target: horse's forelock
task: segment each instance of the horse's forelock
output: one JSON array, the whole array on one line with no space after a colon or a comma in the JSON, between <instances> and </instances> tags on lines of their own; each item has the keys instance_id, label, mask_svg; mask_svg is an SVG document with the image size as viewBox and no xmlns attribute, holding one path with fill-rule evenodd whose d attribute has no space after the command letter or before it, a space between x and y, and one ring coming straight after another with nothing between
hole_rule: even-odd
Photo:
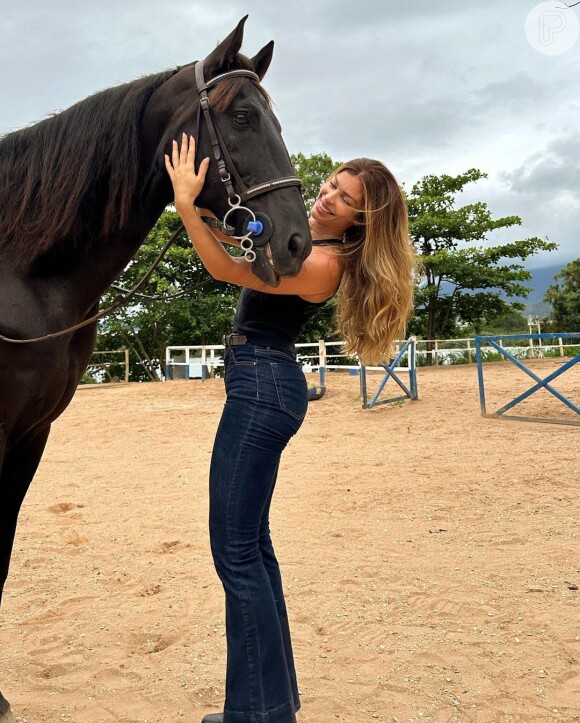
<instances>
[{"instance_id":1,"label":"horse's forelock","mask_svg":"<svg viewBox=\"0 0 580 723\"><path fill-rule=\"evenodd\" d=\"M249 82L253 83L268 106L272 108L272 101L266 90L256 81L243 77L233 77L222 80L209 91L210 106L218 113L224 112L230 105L243 86ZM235 65L223 71L237 69L254 70L251 60L242 54L237 54ZM206 78L206 82L211 79Z\"/></svg>"}]
</instances>

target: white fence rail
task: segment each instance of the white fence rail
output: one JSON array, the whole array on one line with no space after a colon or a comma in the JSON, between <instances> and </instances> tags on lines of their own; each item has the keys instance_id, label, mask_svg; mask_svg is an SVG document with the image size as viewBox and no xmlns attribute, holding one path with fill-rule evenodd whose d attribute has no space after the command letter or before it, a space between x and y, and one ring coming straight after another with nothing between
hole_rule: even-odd
<instances>
[{"instance_id":1,"label":"white fence rail","mask_svg":"<svg viewBox=\"0 0 580 723\"><path fill-rule=\"evenodd\" d=\"M166 379L203 379L222 374L224 345L180 345L166 347ZM356 358L343 353L344 341L329 341L321 340L317 342L296 344L297 357L306 372L329 370L360 370L360 364ZM385 371L382 366L366 366L367 371ZM397 353L405 341L398 341L396 347ZM407 369L404 365L400 370Z\"/></svg>"},{"instance_id":2,"label":"white fence rail","mask_svg":"<svg viewBox=\"0 0 580 723\"><path fill-rule=\"evenodd\" d=\"M191 345L171 346L166 348L166 379L180 379L203 378L220 374L223 367L223 344L213 345ZM345 341L321 341L296 344L298 360L302 363L305 372L325 370L360 370L359 360L344 353ZM457 363L476 363L475 338L452 339L416 340L417 365L421 366L427 363L435 365L445 365ZM566 357L566 349L579 346L564 333L558 333L547 339L535 341L531 339L525 345L504 347L512 353L523 358L543 358L547 353L556 350L560 357ZM366 371L383 371L383 367L368 366ZM494 353L493 347L481 345L484 352ZM396 352L398 352L404 341L396 341ZM407 366L397 367L400 371L408 368L408 359L406 359Z\"/></svg>"},{"instance_id":3,"label":"white fence rail","mask_svg":"<svg viewBox=\"0 0 580 723\"><path fill-rule=\"evenodd\" d=\"M432 364L451 364L459 358L463 357L468 363L476 363L476 353L475 338L463 338L461 339L453 339L417 340L417 355L419 364L428 357L432 358ZM579 347L573 340L567 343L563 340L570 339L566 333L556 333L548 339L530 339L519 345L512 345L503 347L514 355L531 359L545 357L547 352L557 350L559 357L566 357L566 348ZM494 349L490 346L482 344L482 349L496 354ZM555 343L545 343L550 341L551 339Z\"/></svg>"},{"instance_id":4,"label":"white fence rail","mask_svg":"<svg viewBox=\"0 0 580 723\"><path fill-rule=\"evenodd\" d=\"M224 345L219 345L183 345L166 347L165 374L166 380L175 379L186 379L199 378L204 379L208 376L218 375L223 365L223 355Z\"/></svg>"},{"instance_id":5,"label":"white fence rail","mask_svg":"<svg viewBox=\"0 0 580 723\"><path fill-rule=\"evenodd\" d=\"M100 383L107 382L121 381L118 375L111 374L111 368L116 369L122 368L123 372L123 381L128 384L129 378L129 350L125 348L118 350L101 350L93 352L85 373L94 378L96 382ZM115 358L121 356L121 361ZM81 384L86 384L86 382L81 382Z\"/></svg>"}]
</instances>

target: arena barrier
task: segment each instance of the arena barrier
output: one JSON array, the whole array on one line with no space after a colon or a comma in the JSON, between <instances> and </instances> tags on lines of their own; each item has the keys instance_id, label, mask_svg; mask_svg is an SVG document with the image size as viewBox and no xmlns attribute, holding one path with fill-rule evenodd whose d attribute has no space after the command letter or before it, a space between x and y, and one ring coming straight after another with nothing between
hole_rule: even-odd
<instances>
[{"instance_id":1,"label":"arena barrier","mask_svg":"<svg viewBox=\"0 0 580 723\"><path fill-rule=\"evenodd\" d=\"M92 376L97 376L101 377L100 382L118 382L122 381L128 384L129 378L129 351L125 347L124 349L105 351L94 351L85 372ZM123 379L121 380L117 375L111 374L111 368L115 369L119 368L123 368ZM122 361L116 361L114 357L122 354ZM101 358L105 357L102 361L98 361L94 358L98 356Z\"/></svg>"},{"instance_id":2,"label":"arena barrier","mask_svg":"<svg viewBox=\"0 0 580 723\"><path fill-rule=\"evenodd\" d=\"M364 409L381 404L408 398L418 400L416 373L416 340L413 336L410 340L396 342L396 357L390 365L386 363L379 366L363 366L357 359L343 353L344 341L324 341L296 344L297 358L301 364L308 380L311 373L318 373L318 385L312 386L309 382L309 401L320 399L326 392L327 371L343 371L360 378L360 388ZM166 347L166 380L183 379L200 379L204 382L207 378L221 375L223 367L223 345L185 345ZM378 401L379 396L390 377L403 389L404 395L384 400ZM369 402L367 387L368 377L367 372L383 371L387 373ZM406 372L410 375L408 388L399 377L400 372ZM407 366L398 366L405 357L409 360Z\"/></svg>"},{"instance_id":3,"label":"arena barrier","mask_svg":"<svg viewBox=\"0 0 580 723\"><path fill-rule=\"evenodd\" d=\"M166 347L165 380L188 379L200 379L204 382L208 377L219 376L223 367L223 345L185 345Z\"/></svg>"},{"instance_id":4,"label":"arena barrier","mask_svg":"<svg viewBox=\"0 0 580 723\"><path fill-rule=\"evenodd\" d=\"M396 355L391 364L383 361L379 367L372 367L360 366L360 386L363 409L369 409L379 405L409 399L416 401L419 399L418 393L416 369L416 337L411 337L404 342L398 342L397 346L402 343L401 347L397 349ZM369 401L368 399L367 380L367 371L374 371L382 370L386 372L376 391ZM390 378L403 390L403 395L380 400L379 397ZM408 387L399 376L400 372L407 372L409 376ZM407 356L407 367L400 366L401 360Z\"/></svg>"},{"instance_id":5,"label":"arena barrier","mask_svg":"<svg viewBox=\"0 0 580 723\"><path fill-rule=\"evenodd\" d=\"M475 337L451 339L417 339L416 343L417 351L417 365L443 365L467 363L476 363L476 352ZM559 356L563 358L568 355L568 350L576 345L572 343L565 343L566 334L555 333L547 334L549 343L542 339L537 339L535 345L533 339L528 338L532 333L531 329L523 336L527 341L526 345L507 346L520 358L543 358L547 356ZM501 357L501 362L506 363L507 359ZM536 334L541 335L539 327Z\"/></svg>"},{"instance_id":6,"label":"arena barrier","mask_svg":"<svg viewBox=\"0 0 580 723\"><path fill-rule=\"evenodd\" d=\"M566 372L580 361L580 354L571 358L556 370L544 378L538 376L504 346L503 342L507 341L538 340L554 338L571 338L580 340L580 333L560 333L524 334L493 336L479 336L475 337L481 411L483 416L488 417L515 420L570 425L580 425L580 420L569 420L508 414L505 413L539 390L544 389L552 394L561 402L580 416L580 409L566 397L551 386L549 383ZM488 413L486 408L485 389L483 370L483 362L482 345L492 348L506 359L514 364L533 379L536 383L526 391L520 394L499 409L492 413Z\"/></svg>"},{"instance_id":7,"label":"arena barrier","mask_svg":"<svg viewBox=\"0 0 580 723\"><path fill-rule=\"evenodd\" d=\"M166 380L179 379L200 379L204 380L212 376L220 375L223 368L223 345L182 345L167 347L165 364ZM329 342L321 340L317 342L296 344L297 358L302 365L306 375L317 370L320 387L325 387L326 370L349 370L358 375L359 365L349 358L340 350L346 342L338 341ZM342 364L343 359L352 363Z\"/></svg>"}]
</instances>

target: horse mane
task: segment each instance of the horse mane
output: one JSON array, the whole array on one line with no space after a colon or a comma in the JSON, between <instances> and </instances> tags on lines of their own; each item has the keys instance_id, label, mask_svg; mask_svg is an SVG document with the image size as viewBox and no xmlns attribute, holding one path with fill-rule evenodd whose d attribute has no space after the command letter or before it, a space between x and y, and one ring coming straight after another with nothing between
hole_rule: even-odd
<instances>
[{"instance_id":1,"label":"horse mane","mask_svg":"<svg viewBox=\"0 0 580 723\"><path fill-rule=\"evenodd\" d=\"M6 249L20 269L28 269L47 252L61 248L63 241L81 243L87 253L95 241L119 231L128 220L141 172L140 125L145 107L152 93L186 65L141 78L94 94L67 109L33 125L0 138L0 250ZM271 98L258 82L239 77L226 79L210 91L210 105L218 113L227 109L245 82L253 82L267 106L271 107ZM253 63L239 53L231 66L253 70Z\"/></svg>"},{"instance_id":2,"label":"horse mane","mask_svg":"<svg viewBox=\"0 0 580 723\"><path fill-rule=\"evenodd\" d=\"M0 248L6 248L15 259L19 267L28 268L40 257L65 239L81 239L87 249L95 239L117 232L126 223L139 178L140 164L139 126L145 106L154 91L182 68L175 68L98 92L67 109L29 127L9 134L0 139Z\"/></svg>"}]
</instances>

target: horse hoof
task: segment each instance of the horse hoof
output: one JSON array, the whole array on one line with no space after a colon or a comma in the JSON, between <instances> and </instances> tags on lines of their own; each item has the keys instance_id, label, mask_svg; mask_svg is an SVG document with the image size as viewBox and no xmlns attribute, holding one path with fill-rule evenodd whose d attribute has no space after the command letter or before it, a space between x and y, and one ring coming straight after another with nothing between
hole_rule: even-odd
<instances>
[{"instance_id":1,"label":"horse hoof","mask_svg":"<svg viewBox=\"0 0 580 723\"><path fill-rule=\"evenodd\" d=\"M9 703L3 696L0 692L0 723L16 723L14 717L11 712Z\"/></svg>"}]
</instances>

